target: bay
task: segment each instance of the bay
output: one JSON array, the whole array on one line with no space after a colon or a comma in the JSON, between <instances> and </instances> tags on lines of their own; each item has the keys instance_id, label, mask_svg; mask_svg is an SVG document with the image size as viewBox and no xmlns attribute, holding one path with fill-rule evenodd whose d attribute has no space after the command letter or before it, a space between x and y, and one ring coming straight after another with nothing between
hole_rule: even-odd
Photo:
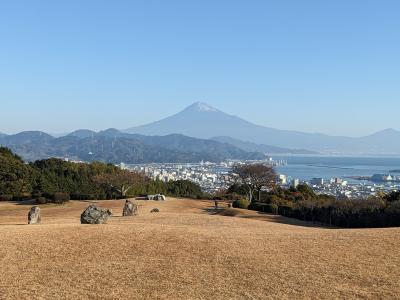
<instances>
[{"instance_id":1,"label":"bay","mask_svg":"<svg viewBox=\"0 0 400 300\"><path fill-rule=\"evenodd\" d=\"M391 170L400 170L400 157L384 157L380 156L376 157L333 156L292 156L273 156L273 160L286 160L288 164L285 166L279 166L276 169L279 174L283 174L291 178L297 178L301 180L308 181L314 177L318 177L328 179L335 177L343 178L355 176L371 176L374 174L390 174ZM358 182L354 180L349 179L349 182ZM400 175L395 173L391 175Z\"/></svg>"}]
</instances>

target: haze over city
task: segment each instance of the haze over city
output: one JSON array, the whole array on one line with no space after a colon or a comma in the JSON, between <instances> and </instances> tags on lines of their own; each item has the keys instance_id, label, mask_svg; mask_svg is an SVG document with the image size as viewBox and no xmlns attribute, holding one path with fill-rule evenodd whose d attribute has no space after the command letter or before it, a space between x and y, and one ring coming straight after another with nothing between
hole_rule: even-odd
<instances>
[{"instance_id":1,"label":"haze over city","mask_svg":"<svg viewBox=\"0 0 400 300\"><path fill-rule=\"evenodd\" d=\"M158 120L178 112L196 101L205 102L227 113L239 116L256 124L275 128L349 136L362 136L388 128L400 129L397 115L400 108L398 81L400 77L400 21L398 17L399 1L336 1L327 3L319 1L242 1L203 1L199 3L180 1L117 1L112 3L105 1L70 1L58 3L51 1L13 1L0 4L0 36L2 43L0 50L0 93L1 105L0 132L11 134L26 130L39 130L51 133L65 133L81 128L97 130L112 128L124 129Z\"/></svg>"}]
</instances>

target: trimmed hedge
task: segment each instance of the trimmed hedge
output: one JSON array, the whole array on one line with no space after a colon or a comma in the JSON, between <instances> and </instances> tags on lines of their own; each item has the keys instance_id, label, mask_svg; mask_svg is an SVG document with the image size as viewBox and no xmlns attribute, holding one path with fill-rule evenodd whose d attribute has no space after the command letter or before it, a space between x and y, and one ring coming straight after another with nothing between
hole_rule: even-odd
<instances>
[{"instance_id":1,"label":"trimmed hedge","mask_svg":"<svg viewBox=\"0 0 400 300\"><path fill-rule=\"evenodd\" d=\"M269 213L276 213L283 216L308 221L320 223L331 226L349 228L397 227L400 226L400 191L395 191L380 197L372 197L365 199L338 199L332 196L326 195L318 195L308 186L304 185L300 185L296 188L285 189L278 187L271 191L262 193L261 201L251 203L248 208L252 210ZM236 185L235 191L239 189Z\"/></svg>"},{"instance_id":2,"label":"trimmed hedge","mask_svg":"<svg viewBox=\"0 0 400 300\"><path fill-rule=\"evenodd\" d=\"M13 195L0 195L0 201L12 201L13 197Z\"/></svg>"},{"instance_id":3,"label":"trimmed hedge","mask_svg":"<svg viewBox=\"0 0 400 300\"><path fill-rule=\"evenodd\" d=\"M52 203L59 204L63 204L69 201L70 199L70 195L67 193L57 192L53 194L46 193L42 195L38 194L35 195L35 199L37 204L43 204Z\"/></svg>"},{"instance_id":4,"label":"trimmed hedge","mask_svg":"<svg viewBox=\"0 0 400 300\"><path fill-rule=\"evenodd\" d=\"M317 205L310 206L305 203L296 203L293 207L287 206L277 206L277 213L283 216L307 221L316 222L332 226L348 228L362 228L385 227L396 227L400 226L400 201L391 202L386 206L372 206L368 207L364 202L368 200L336 200L335 202L319 206ZM254 203L248 208L259 211L269 212L273 205L261 203Z\"/></svg>"},{"instance_id":5,"label":"trimmed hedge","mask_svg":"<svg viewBox=\"0 0 400 300\"><path fill-rule=\"evenodd\" d=\"M39 197L37 198L36 199L36 203L39 204L44 204L48 203L48 199L47 199L44 197Z\"/></svg>"},{"instance_id":6,"label":"trimmed hedge","mask_svg":"<svg viewBox=\"0 0 400 300\"><path fill-rule=\"evenodd\" d=\"M54 202L54 203L58 204L62 204L69 201L70 199L70 195L67 193L57 192L53 194L51 198Z\"/></svg>"},{"instance_id":7,"label":"trimmed hedge","mask_svg":"<svg viewBox=\"0 0 400 300\"><path fill-rule=\"evenodd\" d=\"M239 200L235 200L233 203L233 207L235 208L248 209L249 205L249 201L246 199L241 199Z\"/></svg>"},{"instance_id":8,"label":"trimmed hedge","mask_svg":"<svg viewBox=\"0 0 400 300\"><path fill-rule=\"evenodd\" d=\"M274 215L278 214L278 205L274 204L263 203L255 202L254 202L249 205L248 209L263 212L265 213L276 214Z\"/></svg>"}]
</instances>

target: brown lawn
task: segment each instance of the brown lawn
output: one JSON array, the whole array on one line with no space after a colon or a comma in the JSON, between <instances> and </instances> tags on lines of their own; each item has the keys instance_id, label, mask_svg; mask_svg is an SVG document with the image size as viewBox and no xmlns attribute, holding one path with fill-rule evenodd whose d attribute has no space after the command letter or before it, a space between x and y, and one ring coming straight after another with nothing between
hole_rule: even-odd
<instances>
[{"instance_id":1,"label":"brown lawn","mask_svg":"<svg viewBox=\"0 0 400 300\"><path fill-rule=\"evenodd\" d=\"M65 205L42 205L42 225L25 225L31 204L0 203L0 299L161 299L258 299L341 298L400 299L400 229L371 229L353 230L320 228L293 220L234 209L212 214L213 202L194 200L169 199L165 202L139 201L139 216L121 218L123 201L95 201L101 206L113 209L114 217L105 225L79 225L80 213L92 202L88 201L73 201ZM150 210L156 207L162 212L150 215Z\"/></svg>"}]
</instances>

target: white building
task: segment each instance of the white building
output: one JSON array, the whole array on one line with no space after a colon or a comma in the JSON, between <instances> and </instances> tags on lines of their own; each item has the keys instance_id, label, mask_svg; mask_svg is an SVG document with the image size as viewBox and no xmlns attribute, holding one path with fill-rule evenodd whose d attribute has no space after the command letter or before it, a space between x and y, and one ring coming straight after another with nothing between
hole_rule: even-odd
<instances>
[{"instance_id":1,"label":"white building","mask_svg":"<svg viewBox=\"0 0 400 300\"><path fill-rule=\"evenodd\" d=\"M286 185L287 183L287 176L282 174L280 174L278 178L279 183L283 185Z\"/></svg>"},{"instance_id":2,"label":"white building","mask_svg":"<svg viewBox=\"0 0 400 300\"><path fill-rule=\"evenodd\" d=\"M292 182L291 186L295 188L298 188L296 187L300 184L300 180L298 179L293 179Z\"/></svg>"}]
</instances>

